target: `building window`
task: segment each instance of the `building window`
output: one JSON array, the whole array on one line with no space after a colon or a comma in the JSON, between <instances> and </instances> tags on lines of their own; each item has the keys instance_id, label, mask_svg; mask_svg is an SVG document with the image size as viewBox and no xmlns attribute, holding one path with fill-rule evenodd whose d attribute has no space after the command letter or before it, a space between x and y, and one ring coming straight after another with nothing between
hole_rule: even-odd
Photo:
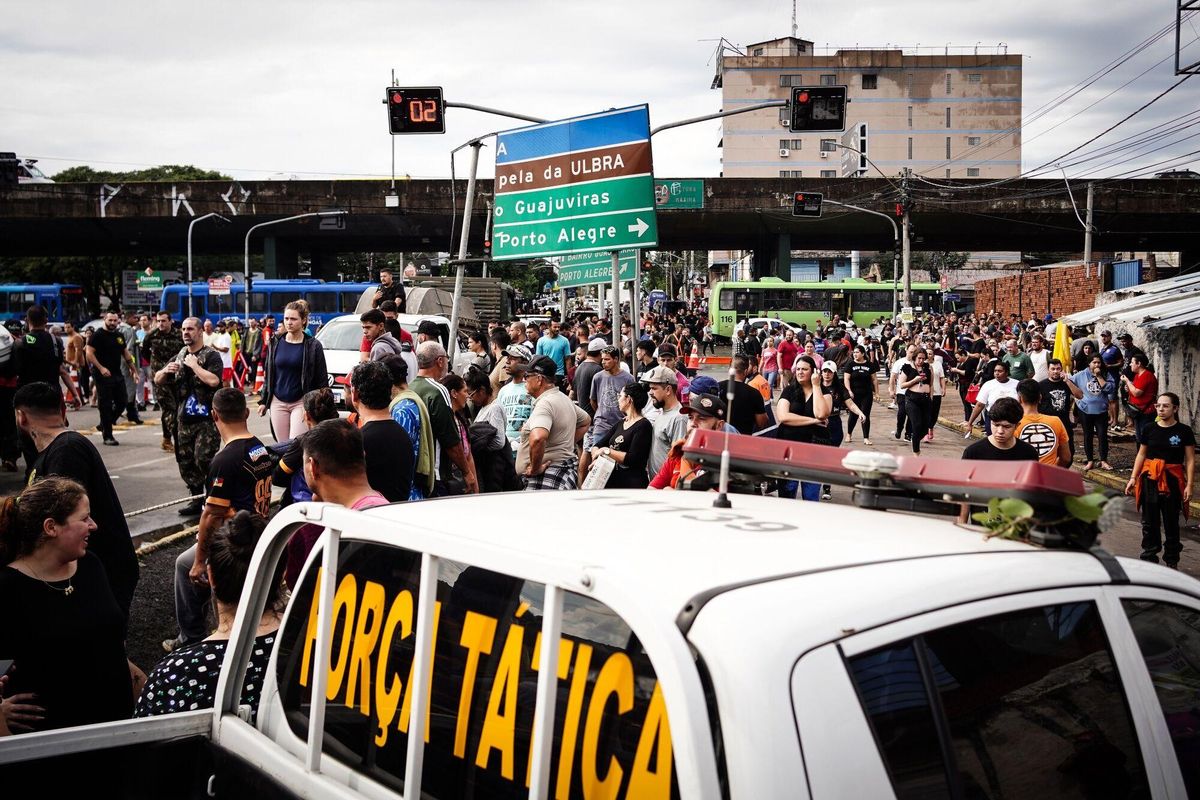
<instances>
[{"instance_id":1,"label":"building window","mask_svg":"<svg viewBox=\"0 0 1200 800\"><path fill-rule=\"evenodd\" d=\"M780 107L779 117L781 125L785 127L790 127L791 121L791 110L789 106Z\"/></svg>"},{"instance_id":2,"label":"building window","mask_svg":"<svg viewBox=\"0 0 1200 800\"><path fill-rule=\"evenodd\" d=\"M913 138L909 137L907 140L907 157L909 160L913 160Z\"/></svg>"},{"instance_id":3,"label":"building window","mask_svg":"<svg viewBox=\"0 0 1200 800\"><path fill-rule=\"evenodd\" d=\"M798 46L798 51L801 53L807 52L806 45L804 42L800 42Z\"/></svg>"},{"instance_id":4,"label":"building window","mask_svg":"<svg viewBox=\"0 0 1200 800\"><path fill-rule=\"evenodd\" d=\"M754 49L752 53L753 56L760 56L764 55L765 48L760 47Z\"/></svg>"},{"instance_id":5,"label":"building window","mask_svg":"<svg viewBox=\"0 0 1200 800\"><path fill-rule=\"evenodd\" d=\"M803 86L805 82L803 75L787 74L781 74L779 80L779 85L782 87Z\"/></svg>"},{"instance_id":6,"label":"building window","mask_svg":"<svg viewBox=\"0 0 1200 800\"><path fill-rule=\"evenodd\" d=\"M874 90L878 88L878 74L862 74L862 89L867 90Z\"/></svg>"},{"instance_id":7,"label":"building window","mask_svg":"<svg viewBox=\"0 0 1200 800\"><path fill-rule=\"evenodd\" d=\"M946 137L945 141L946 151L945 149L946 154L945 157L950 160L951 156L951 137Z\"/></svg>"},{"instance_id":8,"label":"building window","mask_svg":"<svg viewBox=\"0 0 1200 800\"><path fill-rule=\"evenodd\" d=\"M906 95L910 97L912 96L912 90L913 86L914 74L912 73L906 73Z\"/></svg>"},{"instance_id":9,"label":"building window","mask_svg":"<svg viewBox=\"0 0 1200 800\"><path fill-rule=\"evenodd\" d=\"M967 75L968 82L973 83L981 83L982 75L979 73L971 73Z\"/></svg>"},{"instance_id":10,"label":"building window","mask_svg":"<svg viewBox=\"0 0 1200 800\"><path fill-rule=\"evenodd\" d=\"M951 128L951 108L946 106L945 111L945 125L947 129Z\"/></svg>"},{"instance_id":11,"label":"building window","mask_svg":"<svg viewBox=\"0 0 1200 800\"><path fill-rule=\"evenodd\" d=\"M913 127L913 106L907 106L907 122L910 129Z\"/></svg>"},{"instance_id":12,"label":"building window","mask_svg":"<svg viewBox=\"0 0 1200 800\"><path fill-rule=\"evenodd\" d=\"M820 170L820 178L837 178L837 170Z\"/></svg>"},{"instance_id":13,"label":"building window","mask_svg":"<svg viewBox=\"0 0 1200 800\"><path fill-rule=\"evenodd\" d=\"M952 86L951 82L952 78L950 73L947 73L945 81L945 90L947 95L951 94Z\"/></svg>"},{"instance_id":14,"label":"building window","mask_svg":"<svg viewBox=\"0 0 1200 800\"><path fill-rule=\"evenodd\" d=\"M967 168L966 173L967 171L967 177L980 177L980 168Z\"/></svg>"},{"instance_id":15,"label":"building window","mask_svg":"<svg viewBox=\"0 0 1200 800\"><path fill-rule=\"evenodd\" d=\"M820 74L820 85L825 86L831 86L836 85L836 74Z\"/></svg>"},{"instance_id":16,"label":"building window","mask_svg":"<svg viewBox=\"0 0 1200 800\"><path fill-rule=\"evenodd\" d=\"M779 149L800 150L802 147L802 139L779 139Z\"/></svg>"},{"instance_id":17,"label":"building window","mask_svg":"<svg viewBox=\"0 0 1200 800\"><path fill-rule=\"evenodd\" d=\"M779 178L803 178L802 170L779 170Z\"/></svg>"},{"instance_id":18,"label":"building window","mask_svg":"<svg viewBox=\"0 0 1200 800\"><path fill-rule=\"evenodd\" d=\"M970 146L979 146L981 143L981 137L977 136L968 136L967 139L967 144Z\"/></svg>"},{"instance_id":19,"label":"building window","mask_svg":"<svg viewBox=\"0 0 1200 800\"><path fill-rule=\"evenodd\" d=\"M837 149L837 144L836 139L820 139L820 152L835 152Z\"/></svg>"}]
</instances>

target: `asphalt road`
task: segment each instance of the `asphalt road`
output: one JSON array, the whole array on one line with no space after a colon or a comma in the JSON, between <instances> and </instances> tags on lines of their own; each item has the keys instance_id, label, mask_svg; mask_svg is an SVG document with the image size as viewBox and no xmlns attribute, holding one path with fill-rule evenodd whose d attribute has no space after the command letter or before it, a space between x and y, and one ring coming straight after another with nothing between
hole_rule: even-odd
<instances>
[{"instance_id":1,"label":"asphalt road","mask_svg":"<svg viewBox=\"0 0 1200 800\"><path fill-rule=\"evenodd\" d=\"M100 435L95 429L99 421L98 410L88 407L68 413L68 420L71 427L90 438L97 447L109 471L126 515L188 496L187 488L179 476L174 454L161 450L162 432L159 412L149 410L141 414L146 424L134 427L123 420L114 428L114 434L121 445L116 447L102 446ZM139 513L129 517L131 533L137 540L179 529L187 522L195 522L195 518L184 519L176 512L183 504L176 504L161 510ZM0 472L0 496L20 492L24 477L24 462L18 462L18 473ZM250 430L268 443L272 442L267 419L256 414L256 399L251 398Z\"/></svg>"}]
</instances>

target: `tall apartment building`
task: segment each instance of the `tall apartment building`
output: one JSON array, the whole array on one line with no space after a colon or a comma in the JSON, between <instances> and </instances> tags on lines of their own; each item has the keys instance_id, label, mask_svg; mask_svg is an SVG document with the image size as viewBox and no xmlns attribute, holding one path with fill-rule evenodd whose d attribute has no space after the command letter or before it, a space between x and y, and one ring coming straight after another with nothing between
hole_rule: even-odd
<instances>
[{"instance_id":1,"label":"tall apartment building","mask_svg":"<svg viewBox=\"0 0 1200 800\"><path fill-rule=\"evenodd\" d=\"M750 45L745 54L721 57L712 88L721 88L724 111L771 100L789 99L791 86L846 85L849 98L846 133L805 134L789 133L787 109L769 109L723 118L722 167L723 177L797 177L810 178L879 175L856 153L836 146L841 143L862 151L889 177L906 168L930 178L1004 178L1021 173L1022 56L1005 54L970 54L906 55L901 49L841 49L830 55L814 55L813 43L793 36Z\"/></svg>"}]
</instances>

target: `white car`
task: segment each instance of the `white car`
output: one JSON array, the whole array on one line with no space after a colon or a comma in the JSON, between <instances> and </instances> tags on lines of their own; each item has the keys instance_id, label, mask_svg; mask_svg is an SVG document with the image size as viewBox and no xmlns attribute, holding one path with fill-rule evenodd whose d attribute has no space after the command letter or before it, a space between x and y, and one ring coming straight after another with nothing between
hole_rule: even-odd
<instances>
[{"instance_id":1,"label":"white car","mask_svg":"<svg viewBox=\"0 0 1200 800\"><path fill-rule=\"evenodd\" d=\"M361 359L360 349L363 336L360 317L357 313L336 317L325 324L316 335L324 350L328 375L328 384L333 391L338 407L345 407L347 388L342 381ZM418 325L425 320L432 321L439 326L443 346L448 342L450 320L441 316L424 316L401 314L396 316L402 328L412 335L415 342ZM416 370L415 353L405 352L405 357L409 367L409 379L415 378Z\"/></svg>"},{"instance_id":2,"label":"white car","mask_svg":"<svg viewBox=\"0 0 1200 800\"><path fill-rule=\"evenodd\" d=\"M751 332L755 332L764 327L769 327L771 335L776 336L783 335L786 330L790 329L799 335L800 331L800 327L775 318L758 317L740 321L735 328L735 332L744 328L748 325Z\"/></svg>"},{"instance_id":3,"label":"white car","mask_svg":"<svg viewBox=\"0 0 1200 800\"><path fill-rule=\"evenodd\" d=\"M25 158L18 161L17 170L18 184L51 184L55 182L35 166L38 160Z\"/></svg>"}]
</instances>

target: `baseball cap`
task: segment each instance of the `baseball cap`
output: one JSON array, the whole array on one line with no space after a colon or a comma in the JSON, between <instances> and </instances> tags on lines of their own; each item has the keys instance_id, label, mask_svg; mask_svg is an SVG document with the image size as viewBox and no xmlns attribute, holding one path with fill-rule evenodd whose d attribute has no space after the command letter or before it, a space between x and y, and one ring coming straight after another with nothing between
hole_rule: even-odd
<instances>
[{"instance_id":1,"label":"baseball cap","mask_svg":"<svg viewBox=\"0 0 1200 800\"><path fill-rule=\"evenodd\" d=\"M720 391L719 383L714 379L708 376L700 375L693 379L689 385L689 391L691 395L702 394L707 394L718 395Z\"/></svg>"},{"instance_id":2,"label":"baseball cap","mask_svg":"<svg viewBox=\"0 0 1200 800\"><path fill-rule=\"evenodd\" d=\"M531 357L529 351L523 346L519 344L511 344L506 347L504 352L506 356L515 358L521 361L529 361Z\"/></svg>"},{"instance_id":3,"label":"baseball cap","mask_svg":"<svg viewBox=\"0 0 1200 800\"><path fill-rule=\"evenodd\" d=\"M688 405L682 409L684 413L694 412L702 416L713 417L724 420L726 407L724 400L712 394L694 394L690 395Z\"/></svg>"},{"instance_id":4,"label":"baseball cap","mask_svg":"<svg viewBox=\"0 0 1200 800\"><path fill-rule=\"evenodd\" d=\"M1108 330L1103 330L1100 335L1103 336L1111 336L1111 332Z\"/></svg>"},{"instance_id":5,"label":"baseball cap","mask_svg":"<svg viewBox=\"0 0 1200 800\"><path fill-rule=\"evenodd\" d=\"M433 339L437 339L439 337L440 333L438 325L434 322L430 320L424 320L419 323L417 330L418 334L424 335Z\"/></svg>"},{"instance_id":6,"label":"baseball cap","mask_svg":"<svg viewBox=\"0 0 1200 800\"><path fill-rule=\"evenodd\" d=\"M837 366L835 362L827 360L823 362L821 369L823 371L828 371L832 372L836 374L837 370Z\"/></svg>"},{"instance_id":7,"label":"baseball cap","mask_svg":"<svg viewBox=\"0 0 1200 800\"><path fill-rule=\"evenodd\" d=\"M660 359L664 357L676 357L677 353L674 347L670 345L660 345L658 349L658 356Z\"/></svg>"},{"instance_id":8,"label":"baseball cap","mask_svg":"<svg viewBox=\"0 0 1200 800\"><path fill-rule=\"evenodd\" d=\"M666 384L673 386L677 386L677 378L675 372L668 368L661 366L657 366L640 376L640 381L645 383Z\"/></svg>"},{"instance_id":9,"label":"baseball cap","mask_svg":"<svg viewBox=\"0 0 1200 800\"><path fill-rule=\"evenodd\" d=\"M557 366L553 359L543 355L538 355L527 362L516 364L511 371L515 373L534 374L553 379L557 377Z\"/></svg>"},{"instance_id":10,"label":"baseball cap","mask_svg":"<svg viewBox=\"0 0 1200 800\"><path fill-rule=\"evenodd\" d=\"M1132 341L1133 337L1128 332L1120 334L1117 338L1119 340L1126 341L1124 340Z\"/></svg>"},{"instance_id":11,"label":"baseball cap","mask_svg":"<svg viewBox=\"0 0 1200 800\"><path fill-rule=\"evenodd\" d=\"M588 342L587 352L590 354L596 354L602 352L604 348L608 346L608 342L601 338L597 337L592 339Z\"/></svg>"}]
</instances>

